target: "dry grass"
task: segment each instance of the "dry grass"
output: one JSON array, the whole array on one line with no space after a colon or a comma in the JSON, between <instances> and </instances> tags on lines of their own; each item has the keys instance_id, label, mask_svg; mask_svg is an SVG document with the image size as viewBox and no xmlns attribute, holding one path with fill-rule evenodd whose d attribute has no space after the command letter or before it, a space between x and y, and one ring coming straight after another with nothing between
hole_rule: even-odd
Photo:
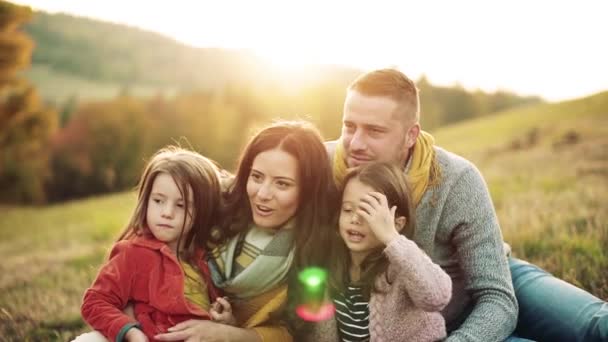
<instances>
[{"instance_id":1,"label":"dry grass","mask_svg":"<svg viewBox=\"0 0 608 342\"><path fill-rule=\"evenodd\" d=\"M506 112L493 119L486 118L446 128L434 133L439 145L462 155L474 162L482 172L489 186L505 239L511 246L515 256L537 264L559 277L585 289L603 299L608 299L608 251L608 105L608 93L602 93L592 97L565 103L536 106L520 110Z\"/></svg>"},{"instance_id":2,"label":"dry grass","mask_svg":"<svg viewBox=\"0 0 608 342\"><path fill-rule=\"evenodd\" d=\"M1 339L11 341L69 340L85 328L80 315L80 302L83 292L90 284L113 239L126 221L133 205L134 196L130 194L119 194L45 207L1 207L3 214L0 220L0 255L2 259L0 266L0 331Z\"/></svg>"},{"instance_id":3,"label":"dry grass","mask_svg":"<svg viewBox=\"0 0 608 342\"><path fill-rule=\"evenodd\" d=\"M439 145L462 155L476 163L488 182L506 240L510 243L516 256L538 264L562 278L586 289L604 299L608 299L608 258L606 250L608 239L608 93L585 99L561 104L536 106L458 125L433 132ZM134 197L130 192L45 207L0 207L0 275L0 339L10 341L68 340L87 329L79 315L80 299L85 288L89 286L112 241L128 218L134 203Z\"/></svg>"}]
</instances>

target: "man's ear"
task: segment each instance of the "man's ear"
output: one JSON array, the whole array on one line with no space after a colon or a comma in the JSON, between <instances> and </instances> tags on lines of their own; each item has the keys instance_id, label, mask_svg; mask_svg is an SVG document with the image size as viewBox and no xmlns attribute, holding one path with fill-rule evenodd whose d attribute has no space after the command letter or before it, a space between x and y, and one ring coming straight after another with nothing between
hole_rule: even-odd
<instances>
[{"instance_id":1,"label":"man's ear","mask_svg":"<svg viewBox=\"0 0 608 342\"><path fill-rule=\"evenodd\" d=\"M395 219L395 226L397 230L399 232L404 228L407 221L405 216L400 216Z\"/></svg>"},{"instance_id":2,"label":"man's ear","mask_svg":"<svg viewBox=\"0 0 608 342\"><path fill-rule=\"evenodd\" d=\"M406 144L408 149L412 147L415 143L420 133L421 127L420 129L420 124L416 123L406 132Z\"/></svg>"}]
</instances>

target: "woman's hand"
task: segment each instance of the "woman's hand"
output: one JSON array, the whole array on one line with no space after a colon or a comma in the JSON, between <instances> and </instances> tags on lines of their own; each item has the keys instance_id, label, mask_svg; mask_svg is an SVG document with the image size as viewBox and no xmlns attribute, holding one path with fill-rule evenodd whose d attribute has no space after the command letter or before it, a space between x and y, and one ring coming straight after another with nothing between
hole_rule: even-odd
<instances>
[{"instance_id":1,"label":"woman's hand","mask_svg":"<svg viewBox=\"0 0 608 342\"><path fill-rule=\"evenodd\" d=\"M254 341L261 341L261 337L253 330L239 328L223 324L207 320L189 320L178 324L173 327L168 329L168 333L156 335L155 338L160 341L173 341L200 342L241 341L245 342Z\"/></svg>"},{"instance_id":2,"label":"woman's hand","mask_svg":"<svg viewBox=\"0 0 608 342\"><path fill-rule=\"evenodd\" d=\"M356 213L367 222L370 229L379 241L386 245L395 238L399 236L398 228L396 226L395 214L397 207L395 206L389 209L387 200L384 194L377 192L370 192L360 200L359 207ZM398 219L404 222L405 216Z\"/></svg>"},{"instance_id":3,"label":"woman's hand","mask_svg":"<svg viewBox=\"0 0 608 342\"><path fill-rule=\"evenodd\" d=\"M212 305L210 310L210 314L214 322L216 322L229 325L236 326L236 320L232 312L231 306L226 297L218 297Z\"/></svg>"}]
</instances>

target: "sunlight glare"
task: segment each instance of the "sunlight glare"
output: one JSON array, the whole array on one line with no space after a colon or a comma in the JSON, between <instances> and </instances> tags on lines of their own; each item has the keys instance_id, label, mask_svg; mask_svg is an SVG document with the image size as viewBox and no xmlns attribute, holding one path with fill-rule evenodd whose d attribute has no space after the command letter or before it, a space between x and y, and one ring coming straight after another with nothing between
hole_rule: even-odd
<instances>
[{"instance_id":1,"label":"sunlight glare","mask_svg":"<svg viewBox=\"0 0 608 342\"><path fill-rule=\"evenodd\" d=\"M276 46L274 47L267 46L263 47L259 47L251 49L256 55L280 70L289 71L296 71L306 66L307 66L322 62L316 59L313 53L303 53L295 49L291 49L285 46Z\"/></svg>"}]
</instances>

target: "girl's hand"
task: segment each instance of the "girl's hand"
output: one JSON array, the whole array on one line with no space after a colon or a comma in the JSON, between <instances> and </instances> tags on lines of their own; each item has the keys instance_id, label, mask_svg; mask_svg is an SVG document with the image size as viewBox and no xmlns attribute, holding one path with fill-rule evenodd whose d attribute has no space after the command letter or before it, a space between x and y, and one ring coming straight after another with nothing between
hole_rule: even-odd
<instances>
[{"instance_id":1,"label":"girl's hand","mask_svg":"<svg viewBox=\"0 0 608 342\"><path fill-rule=\"evenodd\" d=\"M231 306L226 297L218 297L211 307L210 312L213 321L220 323L236 326L236 320L232 312Z\"/></svg>"},{"instance_id":2,"label":"girl's hand","mask_svg":"<svg viewBox=\"0 0 608 342\"><path fill-rule=\"evenodd\" d=\"M356 214L367 222L370 229L379 241L386 245L395 238L399 236L398 230L395 224L395 219L396 205L389 209L387 200L384 194L377 192L370 192L361 199Z\"/></svg>"},{"instance_id":3,"label":"girl's hand","mask_svg":"<svg viewBox=\"0 0 608 342\"><path fill-rule=\"evenodd\" d=\"M129 342L147 342L149 341L146 335L139 329L135 327L129 329L125 335L125 340Z\"/></svg>"}]
</instances>

